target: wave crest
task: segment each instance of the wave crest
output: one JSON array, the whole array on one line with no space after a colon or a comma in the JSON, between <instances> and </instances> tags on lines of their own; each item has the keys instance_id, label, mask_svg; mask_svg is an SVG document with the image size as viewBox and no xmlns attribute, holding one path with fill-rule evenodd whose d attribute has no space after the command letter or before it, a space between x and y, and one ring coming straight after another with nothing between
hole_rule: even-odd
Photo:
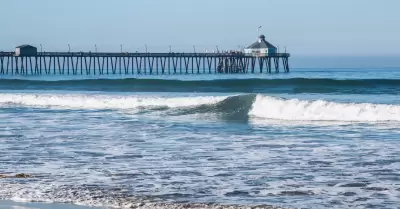
<instances>
[{"instance_id":1,"label":"wave crest","mask_svg":"<svg viewBox=\"0 0 400 209\"><path fill-rule=\"evenodd\" d=\"M400 106L396 105L375 104L367 103L344 103L330 102L322 100L311 101L305 100L291 99L285 100L287 99L258 95L249 114L255 117L269 119L304 121L355 121L366 122L389 121L400 121Z\"/></svg>"}]
</instances>

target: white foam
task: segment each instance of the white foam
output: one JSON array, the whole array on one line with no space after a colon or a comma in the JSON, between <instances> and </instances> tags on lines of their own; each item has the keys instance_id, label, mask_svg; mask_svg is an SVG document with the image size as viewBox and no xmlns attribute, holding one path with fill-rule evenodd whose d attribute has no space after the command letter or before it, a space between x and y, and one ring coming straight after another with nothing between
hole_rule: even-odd
<instances>
[{"instance_id":1,"label":"white foam","mask_svg":"<svg viewBox=\"0 0 400 209\"><path fill-rule=\"evenodd\" d=\"M145 96L105 95L97 95L75 94L41 94L19 93L15 94L9 93L0 94L0 106L6 106L15 105L37 107L68 109L134 109L140 107L181 107L215 103L226 98L222 96L214 97L209 96L187 97L157 97Z\"/></svg>"},{"instance_id":2,"label":"white foam","mask_svg":"<svg viewBox=\"0 0 400 209\"><path fill-rule=\"evenodd\" d=\"M258 95L249 114L251 116L259 118L283 120L302 121L358 121L363 122L392 121L400 121L400 106L398 105L370 104L372 103L342 103L330 102L322 100L311 101L294 99L288 99L290 100L260 95Z\"/></svg>"}]
</instances>

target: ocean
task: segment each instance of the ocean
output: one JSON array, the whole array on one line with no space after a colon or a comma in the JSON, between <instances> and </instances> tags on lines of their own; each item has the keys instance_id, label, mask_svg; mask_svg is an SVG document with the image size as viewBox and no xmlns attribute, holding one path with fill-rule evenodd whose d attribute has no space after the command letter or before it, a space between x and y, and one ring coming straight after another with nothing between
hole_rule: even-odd
<instances>
[{"instance_id":1,"label":"ocean","mask_svg":"<svg viewBox=\"0 0 400 209\"><path fill-rule=\"evenodd\" d=\"M397 208L400 201L400 85L400 67L332 67L292 68L289 74L219 75L112 76L105 77L59 76L2 76L0 82L0 174L11 175L24 172L33 176L25 179L5 178L0 180L0 205L12 205L11 201L22 202L66 203L90 207L106 208L110 207L127 208L151 202L160 203L207 203L245 205L272 205L287 208Z\"/></svg>"}]
</instances>

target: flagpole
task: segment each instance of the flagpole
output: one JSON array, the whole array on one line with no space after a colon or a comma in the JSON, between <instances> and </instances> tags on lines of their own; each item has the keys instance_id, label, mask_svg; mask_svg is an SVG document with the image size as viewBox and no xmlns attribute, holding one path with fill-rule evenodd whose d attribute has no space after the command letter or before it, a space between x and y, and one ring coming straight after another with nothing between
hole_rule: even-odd
<instances>
[{"instance_id":1,"label":"flagpole","mask_svg":"<svg viewBox=\"0 0 400 209\"><path fill-rule=\"evenodd\" d=\"M259 36L259 26L257 29L257 39Z\"/></svg>"}]
</instances>

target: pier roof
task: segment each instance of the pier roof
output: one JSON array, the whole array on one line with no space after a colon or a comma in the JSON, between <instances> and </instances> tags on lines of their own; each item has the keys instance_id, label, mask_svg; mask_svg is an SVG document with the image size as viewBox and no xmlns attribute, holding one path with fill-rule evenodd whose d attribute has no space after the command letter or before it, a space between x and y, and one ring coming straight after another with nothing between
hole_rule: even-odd
<instances>
[{"instance_id":1,"label":"pier roof","mask_svg":"<svg viewBox=\"0 0 400 209\"><path fill-rule=\"evenodd\" d=\"M16 48L36 48L36 47L26 44L22 44L24 45L17 46Z\"/></svg>"},{"instance_id":2,"label":"pier roof","mask_svg":"<svg viewBox=\"0 0 400 209\"><path fill-rule=\"evenodd\" d=\"M264 35L260 35L259 38L260 39L256 42L245 48L248 49L255 49L268 48L272 48L276 49L276 47L272 45L272 44L265 40L265 36Z\"/></svg>"}]
</instances>

